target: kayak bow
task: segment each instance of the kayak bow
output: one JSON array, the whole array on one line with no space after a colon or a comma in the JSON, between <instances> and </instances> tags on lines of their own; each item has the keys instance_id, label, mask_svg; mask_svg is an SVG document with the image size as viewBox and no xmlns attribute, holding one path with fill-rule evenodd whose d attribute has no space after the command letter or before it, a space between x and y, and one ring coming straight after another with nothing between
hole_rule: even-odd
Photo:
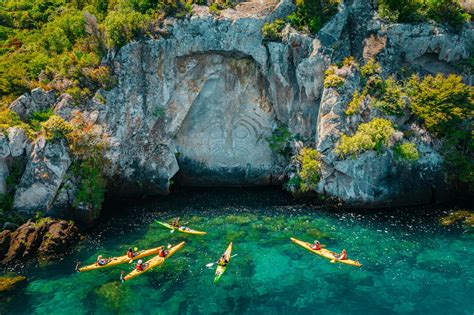
<instances>
[{"instance_id":1,"label":"kayak bow","mask_svg":"<svg viewBox=\"0 0 474 315\"><path fill-rule=\"evenodd\" d=\"M312 244L290 237L291 241L300 246L311 252L327 259L331 261L332 262L336 262L354 266L359 267L363 266L357 261L348 259L340 260L336 259L333 252L330 251L326 249L322 248L319 250L312 249L310 246Z\"/></svg>"},{"instance_id":2,"label":"kayak bow","mask_svg":"<svg viewBox=\"0 0 474 315\"><path fill-rule=\"evenodd\" d=\"M168 255L165 257L161 257L157 255L144 263L145 267L143 271L139 271L135 269L129 273L129 274L124 277L124 281L129 280L150 270L154 268L163 264L167 258L171 257L173 254L184 246L185 242L181 242L175 246L170 249Z\"/></svg>"},{"instance_id":3,"label":"kayak bow","mask_svg":"<svg viewBox=\"0 0 474 315\"><path fill-rule=\"evenodd\" d=\"M218 265L216 269L214 281L214 283L217 283L227 268L227 266L222 266ZM232 248L232 243L231 241L224 253L224 254L228 261L230 263Z\"/></svg>"},{"instance_id":4,"label":"kayak bow","mask_svg":"<svg viewBox=\"0 0 474 315\"><path fill-rule=\"evenodd\" d=\"M103 265L98 265L95 263L78 269L81 272L93 270L99 269L106 268L129 262L131 260L135 260L149 256L154 254L158 254L159 250L164 247L162 246L154 248L145 250L138 251L136 255L132 258L130 258L126 255L111 258L107 264Z\"/></svg>"},{"instance_id":5,"label":"kayak bow","mask_svg":"<svg viewBox=\"0 0 474 315\"><path fill-rule=\"evenodd\" d=\"M182 233L196 235L202 235L207 234L207 232L201 231L192 230L192 229L185 227L187 228L180 227L178 228L174 227L167 223L159 221L155 221L162 226L171 230L176 230Z\"/></svg>"}]
</instances>

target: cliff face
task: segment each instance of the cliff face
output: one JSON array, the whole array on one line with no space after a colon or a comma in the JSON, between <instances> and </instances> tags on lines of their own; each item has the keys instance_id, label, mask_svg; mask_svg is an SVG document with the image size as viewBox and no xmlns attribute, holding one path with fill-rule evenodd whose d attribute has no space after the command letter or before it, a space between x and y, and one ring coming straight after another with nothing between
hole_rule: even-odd
<instances>
[{"instance_id":1,"label":"cliff face","mask_svg":"<svg viewBox=\"0 0 474 315\"><path fill-rule=\"evenodd\" d=\"M324 72L331 63L350 55L362 60L377 56L384 73L391 73L405 67L424 73L455 71L452 63L468 57L474 37L472 28L460 34L452 34L431 25L388 25L375 18L374 12L365 1L355 1L350 5L341 5L339 12L314 38L285 28L282 42L269 42L262 39L261 29L264 22L287 16L294 8L290 1L278 3L245 3L214 16L203 7L195 7L193 18L182 20L167 20L157 39L130 43L118 51L109 53L106 62L111 64L118 81L111 91L100 91L107 101L103 104L94 99L82 108L74 108L66 94L58 100L43 101L65 119L70 119L72 112L79 111L109 136L110 144L107 157L111 162L106 171L110 179L109 191L122 194L167 194L172 178L182 184L205 186L228 185L263 185L278 184L288 161L270 150L267 139L278 125L286 125L293 134L298 134L322 153L322 180L317 188L318 192L340 199L352 205L377 206L425 203L440 198L445 188L440 174L442 159L437 152L437 142L418 126L412 125L412 141L417 144L421 156L416 165L403 165L395 162L392 151L379 155L367 152L355 158L342 159L334 154L333 150L342 133L353 132L359 124L374 116L373 112L347 117L343 114L360 79L358 75L349 69L343 74L345 81L343 88L323 88ZM16 194L14 207L19 210L31 211L39 205L48 212L71 203L74 191L68 170L70 164L64 144L45 145L40 138L26 149L27 165ZM32 102L32 95L12 104L11 108L19 113L25 100ZM43 167L51 176L46 178L38 176L38 169ZM396 118L399 125L407 125L410 117ZM49 159L47 154L53 154L56 158ZM41 186L45 193L36 188Z\"/></svg>"}]
</instances>

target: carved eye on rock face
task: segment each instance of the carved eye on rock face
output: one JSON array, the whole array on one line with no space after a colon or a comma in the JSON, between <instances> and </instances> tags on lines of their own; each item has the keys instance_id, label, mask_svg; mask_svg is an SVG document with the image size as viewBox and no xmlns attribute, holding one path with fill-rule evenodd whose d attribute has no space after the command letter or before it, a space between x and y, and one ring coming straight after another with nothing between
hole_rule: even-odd
<instances>
[{"instance_id":1,"label":"carved eye on rock face","mask_svg":"<svg viewBox=\"0 0 474 315\"><path fill-rule=\"evenodd\" d=\"M209 137L212 139L222 139L223 137L223 131L221 127L219 126L213 126L215 127L210 127L212 128L209 133Z\"/></svg>"},{"instance_id":2,"label":"carved eye on rock face","mask_svg":"<svg viewBox=\"0 0 474 315\"><path fill-rule=\"evenodd\" d=\"M238 139L244 139L248 137L249 135L249 133L247 129L243 126L237 126L237 127L234 132L235 137Z\"/></svg>"}]
</instances>

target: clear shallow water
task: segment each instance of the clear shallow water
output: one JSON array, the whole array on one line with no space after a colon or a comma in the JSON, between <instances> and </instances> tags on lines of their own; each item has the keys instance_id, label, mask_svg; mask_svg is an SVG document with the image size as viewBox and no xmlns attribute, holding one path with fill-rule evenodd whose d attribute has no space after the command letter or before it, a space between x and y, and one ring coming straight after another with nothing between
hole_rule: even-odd
<instances>
[{"instance_id":1,"label":"clear shallow water","mask_svg":"<svg viewBox=\"0 0 474 315\"><path fill-rule=\"evenodd\" d=\"M21 271L29 280L15 292L0 297L0 314L217 314L222 313L257 314L474 314L474 233L460 228L440 227L437 222L443 211L429 212L418 210L403 215L399 212L351 212L318 208L310 205L301 205L283 196L280 191L232 191L182 192L169 199L131 204L130 202L109 205L109 213L114 211L114 218L104 221L70 254L61 261L41 266L31 266ZM170 242L175 243L186 240L185 247L168 260L161 268L146 273L123 284L119 282L120 270L131 271L132 265L124 265L104 270L81 273L74 272L75 260L91 263L99 253L105 256L122 255L128 246L147 248ZM358 259L364 266L360 269L350 266L334 264L305 250L289 241L290 236L309 241L316 238L336 252L346 247L350 258ZM207 269L204 265L217 259L227 246L229 241L234 241L234 252L239 255L232 259L226 272L217 285L213 284L214 270ZM155 223L155 219L166 220L178 215L192 228L209 231L207 236L190 236L176 232L172 234Z\"/></svg>"}]
</instances>

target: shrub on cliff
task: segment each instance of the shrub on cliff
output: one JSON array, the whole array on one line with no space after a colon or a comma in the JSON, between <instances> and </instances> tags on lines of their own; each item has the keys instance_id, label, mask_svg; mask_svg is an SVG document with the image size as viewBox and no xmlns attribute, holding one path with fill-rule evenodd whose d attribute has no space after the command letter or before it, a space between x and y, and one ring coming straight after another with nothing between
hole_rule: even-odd
<instances>
[{"instance_id":1,"label":"shrub on cliff","mask_svg":"<svg viewBox=\"0 0 474 315\"><path fill-rule=\"evenodd\" d=\"M287 18L291 25L297 29L303 31L309 31L313 33L317 33L322 28L326 22L328 22L337 11L340 1L341 0L296 0L295 2L297 9L291 14Z\"/></svg>"},{"instance_id":2,"label":"shrub on cliff","mask_svg":"<svg viewBox=\"0 0 474 315\"><path fill-rule=\"evenodd\" d=\"M280 40L281 38L281 32L283 29L285 25L285 21L281 19L276 19L275 21L270 23L268 22L264 23L263 27L262 28L262 35L265 39L272 40Z\"/></svg>"},{"instance_id":3,"label":"shrub on cliff","mask_svg":"<svg viewBox=\"0 0 474 315\"><path fill-rule=\"evenodd\" d=\"M104 199L106 186L106 181L102 173L102 165L98 165L89 160L78 162L73 168L74 173L80 180L79 188L76 194L76 197L74 201L74 206L78 207L81 203L85 203L91 205L93 209L97 210L101 208L102 203Z\"/></svg>"},{"instance_id":4,"label":"shrub on cliff","mask_svg":"<svg viewBox=\"0 0 474 315\"><path fill-rule=\"evenodd\" d=\"M2 109L4 110L0 110L0 131L1 133L5 133L9 127L18 127L23 129L28 133L32 133L32 131L30 127L20 119L20 117L14 112L8 109Z\"/></svg>"},{"instance_id":5,"label":"shrub on cliff","mask_svg":"<svg viewBox=\"0 0 474 315\"><path fill-rule=\"evenodd\" d=\"M343 156L355 155L368 150L373 150L380 151L385 146L389 146L391 137L395 132L393 125L389 120L381 118L375 118L369 122L360 124L356 132L353 136L342 135L341 139L335 149L335 151L338 155Z\"/></svg>"},{"instance_id":6,"label":"shrub on cliff","mask_svg":"<svg viewBox=\"0 0 474 315\"><path fill-rule=\"evenodd\" d=\"M407 92L410 98L411 103L410 105L415 115L421 119L428 130L440 136L447 136L454 135L460 123L465 119L474 117L474 93L472 87L462 83L462 76L452 75L446 76L439 74L435 76L428 75L422 79L415 75L411 77L407 85Z\"/></svg>"},{"instance_id":7,"label":"shrub on cliff","mask_svg":"<svg viewBox=\"0 0 474 315\"><path fill-rule=\"evenodd\" d=\"M272 136L267 138L270 148L274 152L287 156L291 153L290 145L290 141L295 138L288 129L288 128L284 126L280 126L272 132Z\"/></svg>"},{"instance_id":8,"label":"shrub on cliff","mask_svg":"<svg viewBox=\"0 0 474 315\"><path fill-rule=\"evenodd\" d=\"M350 116L354 114L359 113L361 104L367 96L367 89L364 89L361 94L358 91L354 92L352 100L349 102L348 107L345 112L346 116Z\"/></svg>"},{"instance_id":9,"label":"shrub on cliff","mask_svg":"<svg viewBox=\"0 0 474 315\"><path fill-rule=\"evenodd\" d=\"M324 87L327 88L336 88L340 87L344 84L345 80L345 79L336 74L336 67L334 66L330 66L325 72Z\"/></svg>"},{"instance_id":10,"label":"shrub on cliff","mask_svg":"<svg viewBox=\"0 0 474 315\"><path fill-rule=\"evenodd\" d=\"M84 203L91 205L95 210L99 209L103 201L106 187L106 181L103 172L107 165L105 154L109 144L109 140L100 127L85 119L82 114L78 114L73 117L70 123L73 129L67 136L69 148L75 159L73 167L73 171L79 181L79 187L75 202L75 206Z\"/></svg>"},{"instance_id":11,"label":"shrub on cliff","mask_svg":"<svg viewBox=\"0 0 474 315\"><path fill-rule=\"evenodd\" d=\"M474 92L471 86L464 84L461 77L456 75L446 76L439 74L435 76L429 75L422 79L417 76L412 76L407 84L407 92L411 102L410 106L415 115L422 120L425 127L443 141L443 150L445 161L446 173L450 179L463 185L467 185L469 189L474 190Z\"/></svg>"},{"instance_id":12,"label":"shrub on cliff","mask_svg":"<svg viewBox=\"0 0 474 315\"><path fill-rule=\"evenodd\" d=\"M363 78L367 78L373 75L380 74L381 72L381 67L380 65L375 59L371 58L360 68L360 71Z\"/></svg>"},{"instance_id":13,"label":"shrub on cliff","mask_svg":"<svg viewBox=\"0 0 474 315\"><path fill-rule=\"evenodd\" d=\"M394 150L396 157L406 161L413 162L417 161L419 158L419 153L414 143L406 142L408 143L399 144L395 146Z\"/></svg>"},{"instance_id":14,"label":"shrub on cliff","mask_svg":"<svg viewBox=\"0 0 474 315\"><path fill-rule=\"evenodd\" d=\"M298 162L300 167L299 174L298 174L301 180L299 183L299 189L304 192L315 189L316 185L319 183L321 175L320 164L320 154L314 149L308 147L304 147L299 153L296 158Z\"/></svg>"},{"instance_id":15,"label":"shrub on cliff","mask_svg":"<svg viewBox=\"0 0 474 315\"><path fill-rule=\"evenodd\" d=\"M378 0L378 11L380 16L392 22L408 22L433 21L440 23L446 24L455 29L459 30L471 19L470 15L460 4L459 0Z\"/></svg>"},{"instance_id":16,"label":"shrub on cliff","mask_svg":"<svg viewBox=\"0 0 474 315\"><path fill-rule=\"evenodd\" d=\"M398 116L403 115L403 112L406 105L404 97L405 97L404 93L401 86L399 85L393 77L390 77L384 81L382 81L381 88L379 92L380 95L374 103L374 107L378 108L385 113L391 115L396 115Z\"/></svg>"},{"instance_id":17,"label":"shrub on cliff","mask_svg":"<svg viewBox=\"0 0 474 315\"><path fill-rule=\"evenodd\" d=\"M61 117L56 115L52 115L49 119L41 124L44 136L47 140L62 139L66 137L66 135L73 131L73 127Z\"/></svg>"},{"instance_id":18,"label":"shrub on cliff","mask_svg":"<svg viewBox=\"0 0 474 315\"><path fill-rule=\"evenodd\" d=\"M142 35L145 33L145 27L149 22L149 18L148 16L132 10L113 11L105 18L104 25L107 47L113 47L115 46L120 47L133 39Z\"/></svg>"}]
</instances>

